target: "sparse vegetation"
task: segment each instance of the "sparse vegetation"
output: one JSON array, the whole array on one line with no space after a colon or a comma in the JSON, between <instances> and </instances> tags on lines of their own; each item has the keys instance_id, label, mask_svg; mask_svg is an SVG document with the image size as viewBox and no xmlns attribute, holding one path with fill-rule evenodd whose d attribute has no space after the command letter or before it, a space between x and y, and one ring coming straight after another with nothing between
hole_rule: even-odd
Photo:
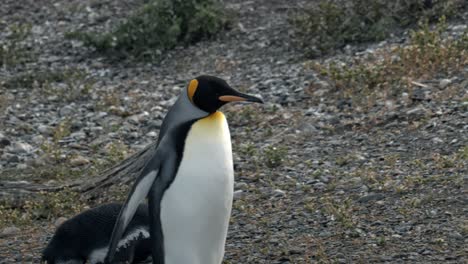
<instances>
[{"instance_id":1,"label":"sparse vegetation","mask_svg":"<svg viewBox=\"0 0 468 264\"><path fill-rule=\"evenodd\" d=\"M343 201L337 202L330 198L324 197L321 202L322 202L324 206L323 208L323 212L330 217L332 221L337 221L338 224L344 228L347 229L353 228L355 226L354 221L352 218L353 214L353 210L351 200L347 199Z\"/></svg>"},{"instance_id":2,"label":"sparse vegetation","mask_svg":"<svg viewBox=\"0 0 468 264\"><path fill-rule=\"evenodd\" d=\"M352 98L359 105L367 107L373 105L377 98L397 98L403 92L409 92L412 86L412 80L423 80L429 78L435 74L450 76L462 70L468 63L468 32L465 32L459 39L447 38L443 35L448 26L443 16L435 28L431 29L427 23L421 24L419 29L411 32L410 42L405 46L389 49L379 50L373 58L356 59L352 65L333 63L326 65L314 64L312 67L328 79L336 90L346 98Z\"/></svg>"},{"instance_id":3,"label":"sparse vegetation","mask_svg":"<svg viewBox=\"0 0 468 264\"><path fill-rule=\"evenodd\" d=\"M87 45L95 47L97 51L104 53L126 57L130 55L139 58L157 58L164 50L173 48L177 45L188 45L212 36L227 26L228 19L225 11L218 0L197 0L193 1L173 0L151 0L127 18L127 20L119 25L110 33L101 34L82 32L73 32L68 34L69 38L77 39L82 41Z\"/></svg>"},{"instance_id":4,"label":"sparse vegetation","mask_svg":"<svg viewBox=\"0 0 468 264\"><path fill-rule=\"evenodd\" d=\"M66 189L56 192L40 193L35 200L25 200L25 204L18 208L13 208L7 203L2 202L0 205L0 229L9 226L27 226L31 225L31 222L37 220L52 220L62 216L70 216L82 211L85 205L83 201L80 201L80 195L77 193Z\"/></svg>"},{"instance_id":5,"label":"sparse vegetation","mask_svg":"<svg viewBox=\"0 0 468 264\"><path fill-rule=\"evenodd\" d=\"M9 78L4 81L3 86L8 89L40 89L43 91L43 95L48 96L57 96L58 100L69 102L79 99L86 96L90 93L95 80L87 76L86 72L82 70L74 68L68 68L70 69L58 70L48 70L22 73Z\"/></svg>"},{"instance_id":6,"label":"sparse vegetation","mask_svg":"<svg viewBox=\"0 0 468 264\"><path fill-rule=\"evenodd\" d=\"M114 164L125 159L129 154L130 152L129 148L123 142L119 141L115 141L110 143L106 146L107 158L110 164Z\"/></svg>"},{"instance_id":7,"label":"sparse vegetation","mask_svg":"<svg viewBox=\"0 0 468 264\"><path fill-rule=\"evenodd\" d=\"M62 153L62 149L60 145L60 140L63 140L62 139L70 134L70 122L69 120L65 120L60 123L54 128L53 133L52 140L50 141L45 141L41 146L42 151L46 154L48 159L53 162L58 164L62 161L63 161Z\"/></svg>"},{"instance_id":8,"label":"sparse vegetation","mask_svg":"<svg viewBox=\"0 0 468 264\"><path fill-rule=\"evenodd\" d=\"M23 43L30 33L31 25L27 24L13 24L7 27L7 36L5 40L0 40L0 66L9 67L17 65L15 64L23 63L30 59L31 55L27 48ZM1 26L5 25L0 25Z\"/></svg>"},{"instance_id":9,"label":"sparse vegetation","mask_svg":"<svg viewBox=\"0 0 468 264\"><path fill-rule=\"evenodd\" d=\"M224 1L229 8L240 11L236 30L210 43L202 42L186 50L164 53L164 65L127 60L117 64L88 53L82 42L62 39L67 30L88 30L99 34L131 13L132 8L155 0L132 2L60 1L45 5L40 1L31 1L26 7L15 1L7 1L2 5L5 23L11 25L20 21L32 21L31 34L20 44L39 59L0 68L0 146L0 259L7 263L39 262L38 257L63 216L67 218L87 208L108 202L124 201L140 168L112 166L155 139L167 109L192 75L218 74L239 90L251 94L260 93L266 104L228 104L221 109L226 115L231 133L234 173L234 197L225 255L225 263L305 263L462 262L466 252L463 242L468 233L468 222L464 220L464 203L468 155L465 131L468 107L466 50L462 35L467 26L459 19L442 21L437 25L431 16L418 28L410 23L411 31L396 35L381 43L350 45L337 56L304 61L302 50L291 49L289 32L295 29L287 21L288 12L302 8L303 1ZM131 50L114 50L111 46L109 53L134 56ZM139 58L157 56L157 50L142 52ZM347 7L356 0L329 0ZM405 5L413 0L404 0L384 4ZM131 157L150 158L149 152ZM2 44L6 40L7 31L1 31ZM465 19L468 15L466 8L461 15Z\"/></svg>"},{"instance_id":10,"label":"sparse vegetation","mask_svg":"<svg viewBox=\"0 0 468 264\"><path fill-rule=\"evenodd\" d=\"M263 159L266 166L270 168L274 168L279 166L283 164L284 161L287 156L287 150L285 147L281 146L269 146L263 150Z\"/></svg>"},{"instance_id":11,"label":"sparse vegetation","mask_svg":"<svg viewBox=\"0 0 468 264\"><path fill-rule=\"evenodd\" d=\"M436 20L441 16L453 16L467 5L464 0L438 0L430 1L412 0L408 1L360 0L344 1L340 0L326 1L322 0L317 4L307 9L300 15L296 14L291 20L296 28L296 35L301 46L309 56L316 56L333 52L336 48L341 48L348 44L381 40L387 37L392 33L402 29L403 28L415 24L419 21L427 20L432 21Z\"/></svg>"}]
</instances>

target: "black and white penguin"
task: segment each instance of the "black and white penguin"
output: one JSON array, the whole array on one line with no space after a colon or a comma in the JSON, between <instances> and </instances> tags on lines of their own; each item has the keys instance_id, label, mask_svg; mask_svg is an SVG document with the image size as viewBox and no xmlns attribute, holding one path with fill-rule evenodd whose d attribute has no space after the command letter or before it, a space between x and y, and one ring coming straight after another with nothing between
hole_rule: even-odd
<instances>
[{"instance_id":1,"label":"black and white penguin","mask_svg":"<svg viewBox=\"0 0 468 264\"><path fill-rule=\"evenodd\" d=\"M223 258L233 197L234 181L230 133L224 114L217 110L228 102L245 101L263 103L260 98L238 92L232 88L222 79L211 76L201 76L190 81L164 119L153 155L136 181L131 191L115 225L106 261L113 264L117 243L125 233L138 205L148 196L150 219L150 231L153 263L162 264L220 264Z\"/></svg>"},{"instance_id":2,"label":"black and white penguin","mask_svg":"<svg viewBox=\"0 0 468 264\"><path fill-rule=\"evenodd\" d=\"M109 203L83 212L66 221L58 227L53 237L43 252L41 262L49 264L82 264L87 263L94 264L103 263L107 252L114 224L123 204L113 203ZM113 263L137 263L146 259L151 255L151 245L149 237L149 219L147 206L142 204L137 209L133 218L130 222L126 231L118 242L116 257Z\"/></svg>"}]
</instances>

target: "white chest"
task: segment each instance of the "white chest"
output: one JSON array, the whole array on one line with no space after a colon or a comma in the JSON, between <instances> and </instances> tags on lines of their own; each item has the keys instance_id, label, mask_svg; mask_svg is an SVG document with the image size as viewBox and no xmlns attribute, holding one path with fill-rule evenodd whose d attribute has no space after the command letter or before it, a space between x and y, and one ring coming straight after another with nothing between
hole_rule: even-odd
<instances>
[{"instance_id":1,"label":"white chest","mask_svg":"<svg viewBox=\"0 0 468 264\"><path fill-rule=\"evenodd\" d=\"M231 145L228 126L223 114L218 112L195 123L189 132L185 144L184 153L176 176L170 187L166 190L161 203L161 221L163 230L166 264L220 264L224 254L224 248L232 205L233 191L233 169Z\"/></svg>"}]
</instances>

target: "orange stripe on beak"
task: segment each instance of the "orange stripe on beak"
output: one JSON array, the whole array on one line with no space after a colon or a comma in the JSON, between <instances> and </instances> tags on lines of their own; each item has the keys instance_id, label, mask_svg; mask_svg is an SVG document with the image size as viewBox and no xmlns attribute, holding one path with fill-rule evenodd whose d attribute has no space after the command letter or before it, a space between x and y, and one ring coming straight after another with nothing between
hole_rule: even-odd
<instances>
[{"instance_id":1,"label":"orange stripe on beak","mask_svg":"<svg viewBox=\"0 0 468 264\"><path fill-rule=\"evenodd\" d=\"M227 102L241 101L245 101L248 99L239 96L225 95L223 95L218 98L220 101Z\"/></svg>"}]
</instances>

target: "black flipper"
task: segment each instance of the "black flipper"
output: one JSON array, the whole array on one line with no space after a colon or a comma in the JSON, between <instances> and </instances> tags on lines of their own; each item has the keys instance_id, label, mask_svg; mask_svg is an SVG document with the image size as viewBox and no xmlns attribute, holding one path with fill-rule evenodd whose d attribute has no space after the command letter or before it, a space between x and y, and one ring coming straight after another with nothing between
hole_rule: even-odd
<instances>
[{"instance_id":1,"label":"black flipper","mask_svg":"<svg viewBox=\"0 0 468 264\"><path fill-rule=\"evenodd\" d=\"M147 196L158 175L161 162L162 155L160 155L161 151L157 151L154 156L147 165L140 176L136 181L126 201L121 210L114 226L114 227L109 245L109 249L104 262L111 264L115 255L118 243L139 206Z\"/></svg>"}]
</instances>

